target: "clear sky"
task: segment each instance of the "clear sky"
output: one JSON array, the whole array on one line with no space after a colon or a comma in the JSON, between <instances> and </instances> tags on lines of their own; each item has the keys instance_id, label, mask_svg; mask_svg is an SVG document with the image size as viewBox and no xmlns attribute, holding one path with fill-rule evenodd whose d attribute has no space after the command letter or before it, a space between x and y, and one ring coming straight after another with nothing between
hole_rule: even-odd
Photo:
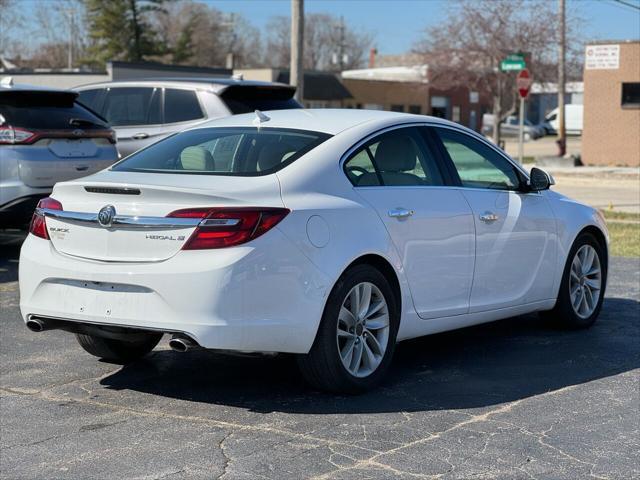
<instances>
[{"instance_id":1,"label":"clear sky","mask_svg":"<svg viewBox=\"0 0 640 480\"><path fill-rule=\"evenodd\" d=\"M447 0L305 0L305 11L328 13L338 16L342 15L348 24L359 29L365 30L373 34L380 54L397 54L409 51L424 29L441 21L447 6ZM640 11L619 2L625 2L640 7L640 0L567 0L567 10L569 15L574 11L585 21L583 34L584 40L615 40L640 39ZM253 25L263 30L269 18L276 15L289 16L291 0L196 0L209 4L227 13L240 13ZM48 0L20 0L27 12L32 11ZM27 42L36 42L40 39L27 36ZM547 0L556 6L558 0Z\"/></svg>"},{"instance_id":2,"label":"clear sky","mask_svg":"<svg viewBox=\"0 0 640 480\"><path fill-rule=\"evenodd\" d=\"M305 12L324 12L343 16L348 24L368 31L374 34L379 54L394 54L408 51L424 29L442 20L447 4L447 0L305 0ZM615 39L640 39L640 11L623 5L613 0L567 0L567 12L576 11L585 21L585 29L583 33L586 40ZM290 15L290 0L212 0L206 1L222 11L240 13L261 30L272 15ZM640 0L623 0L626 2L640 7ZM558 0L548 0L556 4Z\"/></svg>"}]
</instances>

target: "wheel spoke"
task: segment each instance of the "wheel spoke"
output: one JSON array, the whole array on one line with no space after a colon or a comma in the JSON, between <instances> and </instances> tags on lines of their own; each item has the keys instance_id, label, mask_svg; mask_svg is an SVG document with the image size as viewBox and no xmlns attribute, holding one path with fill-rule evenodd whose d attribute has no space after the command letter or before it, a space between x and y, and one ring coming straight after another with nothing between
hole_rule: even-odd
<instances>
[{"instance_id":1,"label":"wheel spoke","mask_svg":"<svg viewBox=\"0 0 640 480\"><path fill-rule=\"evenodd\" d=\"M599 290L600 288L600 283L599 279L592 279L586 278L585 281L585 285L587 286L593 290L594 289Z\"/></svg>"},{"instance_id":2,"label":"wheel spoke","mask_svg":"<svg viewBox=\"0 0 640 480\"><path fill-rule=\"evenodd\" d=\"M574 268L572 268L570 273L571 273L572 280L573 279L577 281L581 280L580 279L580 277L576 272Z\"/></svg>"},{"instance_id":3,"label":"wheel spoke","mask_svg":"<svg viewBox=\"0 0 640 480\"><path fill-rule=\"evenodd\" d=\"M579 310L584 294L581 289L577 293L577 294L573 300L573 306L577 313L578 309Z\"/></svg>"},{"instance_id":4,"label":"wheel spoke","mask_svg":"<svg viewBox=\"0 0 640 480\"><path fill-rule=\"evenodd\" d=\"M378 355L382 355L383 354L383 350L375 335L370 332L367 332L366 341L367 345L370 346L373 352Z\"/></svg>"},{"instance_id":5,"label":"wheel spoke","mask_svg":"<svg viewBox=\"0 0 640 480\"><path fill-rule=\"evenodd\" d=\"M345 324L349 327L353 327L355 324L355 318L354 316L350 310L343 306L342 306L340 310L339 317L339 321L343 322Z\"/></svg>"},{"instance_id":6,"label":"wheel spoke","mask_svg":"<svg viewBox=\"0 0 640 480\"><path fill-rule=\"evenodd\" d=\"M386 306L386 302L380 300L376 302L371 304L364 318L368 320L369 319L378 312Z\"/></svg>"},{"instance_id":7,"label":"wheel spoke","mask_svg":"<svg viewBox=\"0 0 640 480\"><path fill-rule=\"evenodd\" d=\"M347 341L340 353L343 361L345 365L350 365L352 358L354 350L355 344L355 338L351 338L351 339Z\"/></svg>"},{"instance_id":8,"label":"wheel spoke","mask_svg":"<svg viewBox=\"0 0 640 480\"><path fill-rule=\"evenodd\" d=\"M387 327L389 324L389 315L385 313L385 314L379 316L375 318L370 320L368 319L366 323L366 328L369 330L378 330Z\"/></svg>"},{"instance_id":9,"label":"wheel spoke","mask_svg":"<svg viewBox=\"0 0 640 480\"><path fill-rule=\"evenodd\" d=\"M364 318L368 311L370 307L372 292L372 285L369 283L363 283L361 286L360 301L358 309L358 315L360 319Z\"/></svg>"},{"instance_id":10,"label":"wheel spoke","mask_svg":"<svg viewBox=\"0 0 640 480\"><path fill-rule=\"evenodd\" d=\"M360 290L357 286L353 288L350 294L350 307L349 309L352 314L354 318L357 318L359 313L360 297Z\"/></svg>"},{"instance_id":11,"label":"wheel spoke","mask_svg":"<svg viewBox=\"0 0 640 480\"><path fill-rule=\"evenodd\" d=\"M364 354L363 356L364 362L368 368L368 369L373 370L377 367L378 360L365 341L363 344L363 350Z\"/></svg>"},{"instance_id":12,"label":"wheel spoke","mask_svg":"<svg viewBox=\"0 0 640 480\"><path fill-rule=\"evenodd\" d=\"M584 251L584 262L583 260L582 266L583 270L582 271L584 276L591 269L595 255L595 251L592 248L584 246L586 247L583 247Z\"/></svg>"},{"instance_id":13,"label":"wheel spoke","mask_svg":"<svg viewBox=\"0 0 640 480\"><path fill-rule=\"evenodd\" d=\"M363 347L363 342L357 342L353 350L353 355L350 362L349 366L349 370L353 373L358 373L362 361Z\"/></svg>"},{"instance_id":14,"label":"wheel spoke","mask_svg":"<svg viewBox=\"0 0 640 480\"><path fill-rule=\"evenodd\" d=\"M585 288L585 302L587 306L588 310L588 313L592 311L594 307L594 296L590 288Z\"/></svg>"}]
</instances>

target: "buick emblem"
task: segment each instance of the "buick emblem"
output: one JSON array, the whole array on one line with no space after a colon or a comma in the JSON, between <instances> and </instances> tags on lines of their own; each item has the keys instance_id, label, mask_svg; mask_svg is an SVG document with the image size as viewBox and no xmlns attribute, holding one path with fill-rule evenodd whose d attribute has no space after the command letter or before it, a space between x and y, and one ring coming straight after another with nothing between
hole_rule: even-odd
<instances>
[{"instance_id":1,"label":"buick emblem","mask_svg":"<svg viewBox=\"0 0 640 480\"><path fill-rule=\"evenodd\" d=\"M76 129L72 131L72 134L77 137L79 137L83 135L84 133L84 131L80 129Z\"/></svg>"},{"instance_id":2,"label":"buick emblem","mask_svg":"<svg viewBox=\"0 0 640 480\"><path fill-rule=\"evenodd\" d=\"M111 205L107 205L100 209L98 213L97 218L99 224L104 227L110 227L114 218L116 214L115 206Z\"/></svg>"}]
</instances>

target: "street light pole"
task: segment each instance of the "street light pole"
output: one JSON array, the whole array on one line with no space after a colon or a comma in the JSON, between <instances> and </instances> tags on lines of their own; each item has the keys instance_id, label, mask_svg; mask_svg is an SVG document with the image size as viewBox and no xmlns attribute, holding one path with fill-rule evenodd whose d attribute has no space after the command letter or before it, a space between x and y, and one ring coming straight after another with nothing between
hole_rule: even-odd
<instances>
[{"instance_id":1,"label":"street light pole","mask_svg":"<svg viewBox=\"0 0 640 480\"><path fill-rule=\"evenodd\" d=\"M558 137L557 142L559 149L559 156L564 156L566 152L566 137L565 114L565 71L566 39L565 16L565 0L559 0L559 50L558 73L558 129L557 133Z\"/></svg>"},{"instance_id":2,"label":"street light pole","mask_svg":"<svg viewBox=\"0 0 640 480\"><path fill-rule=\"evenodd\" d=\"M304 80L303 73L303 55L304 33L304 4L303 0L292 0L291 7L291 42L290 73L290 84L296 86L295 99L302 103L303 99Z\"/></svg>"}]
</instances>

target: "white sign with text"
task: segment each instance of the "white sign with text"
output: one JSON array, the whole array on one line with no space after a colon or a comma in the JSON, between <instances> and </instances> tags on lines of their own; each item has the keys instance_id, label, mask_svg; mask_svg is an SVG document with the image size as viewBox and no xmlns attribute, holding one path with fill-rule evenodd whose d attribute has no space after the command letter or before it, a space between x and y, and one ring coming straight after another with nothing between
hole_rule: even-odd
<instances>
[{"instance_id":1,"label":"white sign with text","mask_svg":"<svg viewBox=\"0 0 640 480\"><path fill-rule=\"evenodd\" d=\"M610 44L608 45L590 45L586 47L586 52L585 69L619 69L620 45L616 44Z\"/></svg>"}]
</instances>

